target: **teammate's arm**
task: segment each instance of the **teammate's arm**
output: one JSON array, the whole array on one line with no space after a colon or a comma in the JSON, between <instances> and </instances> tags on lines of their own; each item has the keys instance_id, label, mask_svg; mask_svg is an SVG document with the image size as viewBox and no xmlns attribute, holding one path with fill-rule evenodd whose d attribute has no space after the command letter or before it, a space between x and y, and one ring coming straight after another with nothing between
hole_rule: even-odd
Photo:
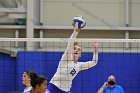
<instances>
[{"instance_id":1,"label":"teammate's arm","mask_svg":"<svg viewBox=\"0 0 140 93\"><path fill-rule=\"evenodd\" d=\"M94 48L94 52L93 56L92 61L82 62L80 62L80 70L83 70L88 69L94 66L98 63L98 43L94 41L92 44L93 44Z\"/></svg>"}]
</instances>

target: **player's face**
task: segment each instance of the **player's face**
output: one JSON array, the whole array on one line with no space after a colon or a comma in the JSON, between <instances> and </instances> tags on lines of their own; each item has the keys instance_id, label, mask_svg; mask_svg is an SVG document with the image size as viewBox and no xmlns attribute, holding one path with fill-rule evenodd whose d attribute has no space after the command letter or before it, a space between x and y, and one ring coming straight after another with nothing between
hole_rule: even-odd
<instances>
[{"instance_id":1,"label":"player's face","mask_svg":"<svg viewBox=\"0 0 140 93\"><path fill-rule=\"evenodd\" d=\"M30 83L30 77L26 74L28 73L24 72L22 78L22 83L25 84L25 85Z\"/></svg>"},{"instance_id":2,"label":"player's face","mask_svg":"<svg viewBox=\"0 0 140 93\"><path fill-rule=\"evenodd\" d=\"M46 84L47 86L47 81L46 80L40 85L41 86L37 85L37 89L38 93L45 93L47 87Z\"/></svg>"},{"instance_id":3,"label":"player's face","mask_svg":"<svg viewBox=\"0 0 140 93\"><path fill-rule=\"evenodd\" d=\"M74 51L73 56L74 60L76 60L77 61L81 55L81 47L77 45L74 46Z\"/></svg>"}]
</instances>

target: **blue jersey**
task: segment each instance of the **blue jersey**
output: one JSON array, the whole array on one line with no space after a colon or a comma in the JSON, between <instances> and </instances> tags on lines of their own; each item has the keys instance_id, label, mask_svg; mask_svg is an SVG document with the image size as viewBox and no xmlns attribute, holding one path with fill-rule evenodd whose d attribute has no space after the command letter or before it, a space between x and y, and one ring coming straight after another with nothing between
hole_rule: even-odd
<instances>
[{"instance_id":1,"label":"blue jersey","mask_svg":"<svg viewBox=\"0 0 140 93\"><path fill-rule=\"evenodd\" d=\"M122 87L118 85L116 85L112 88L108 86L106 87L105 88L103 93L124 93L124 91Z\"/></svg>"}]
</instances>

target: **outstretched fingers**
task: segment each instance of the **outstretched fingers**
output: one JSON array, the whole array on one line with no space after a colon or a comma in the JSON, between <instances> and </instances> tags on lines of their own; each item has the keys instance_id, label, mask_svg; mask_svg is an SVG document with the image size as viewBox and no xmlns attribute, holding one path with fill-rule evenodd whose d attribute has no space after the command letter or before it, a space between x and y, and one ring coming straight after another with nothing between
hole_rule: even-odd
<instances>
[{"instance_id":1,"label":"outstretched fingers","mask_svg":"<svg viewBox=\"0 0 140 93\"><path fill-rule=\"evenodd\" d=\"M92 43L92 45L95 47L93 48L98 48L99 47L99 43L98 42L94 40Z\"/></svg>"}]
</instances>

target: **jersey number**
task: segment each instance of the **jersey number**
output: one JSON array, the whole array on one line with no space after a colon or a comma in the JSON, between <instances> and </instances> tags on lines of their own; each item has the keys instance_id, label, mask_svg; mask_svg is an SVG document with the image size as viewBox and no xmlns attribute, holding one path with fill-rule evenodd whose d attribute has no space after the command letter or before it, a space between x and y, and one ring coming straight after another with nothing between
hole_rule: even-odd
<instances>
[{"instance_id":1,"label":"jersey number","mask_svg":"<svg viewBox=\"0 0 140 93\"><path fill-rule=\"evenodd\" d=\"M77 71L73 68L70 73L73 77L74 75L76 72Z\"/></svg>"}]
</instances>

